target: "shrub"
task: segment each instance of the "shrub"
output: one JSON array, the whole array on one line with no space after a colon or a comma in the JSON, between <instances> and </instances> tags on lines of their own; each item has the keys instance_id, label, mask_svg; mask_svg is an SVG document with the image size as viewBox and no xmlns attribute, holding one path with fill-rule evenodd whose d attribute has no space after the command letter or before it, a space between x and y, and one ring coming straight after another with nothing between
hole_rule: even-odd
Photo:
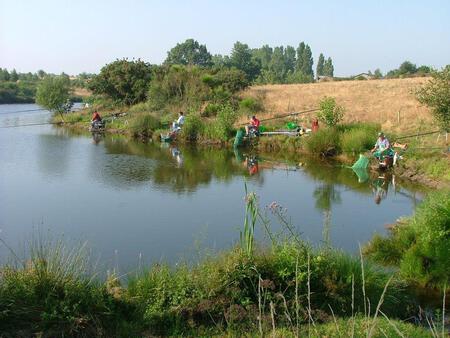
<instances>
[{"instance_id":1,"label":"shrub","mask_svg":"<svg viewBox=\"0 0 450 338\"><path fill-rule=\"evenodd\" d=\"M134 114L150 112L151 110L151 109L150 105L146 102L141 102L130 107L129 112L129 113Z\"/></svg>"},{"instance_id":2,"label":"shrub","mask_svg":"<svg viewBox=\"0 0 450 338\"><path fill-rule=\"evenodd\" d=\"M361 125L355 128L352 128L344 132L341 136L341 145L342 151L347 152L363 152L372 148L377 136L377 132L378 128L376 125Z\"/></svg>"},{"instance_id":3,"label":"shrub","mask_svg":"<svg viewBox=\"0 0 450 338\"><path fill-rule=\"evenodd\" d=\"M252 114L263 110L263 108L262 103L258 100L254 98L249 97L241 100L239 104L240 109L245 113L250 114Z\"/></svg>"},{"instance_id":4,"label":"shrub","mask_svg":"<svg viewBox=\"0 0 450 338\"><path fill-rule=\"evenodd\" d=\"M319 108L320 110L318 114L318 118L324 123L328 126L334 126L341 122L343 118L344 112L344 107L337 105L335 99L331 97L324 97L319 104Z\"/></svg>"},{"instance_id":5,"label":"shrub","mask_svg":"<svg viewBox=\"0 0 450 338\"><path fill-rule=\"evenodd\" d=\"M108 64L102 68L99 74L94 77L90 83L90 89L96 94L106 95L113 100L122 104L130 105L145 101L151 77L151 65L140 60L130 61L126 59L121 59Z\"/></svg>"},{"instance_id":6,"label":"shrub","mask_svg":"<svg viewBox=\"0 0 450 338\"><path fill-rule=\"evenodd\" d=\"M221 105L216 103L209 103L205 108L201 114L203 117L207 117L216 116L221 107Z\"/></svg>"},{"instance_id":7,"label":"shrub","mask_svg":"<svg viewBox=\"0 0 450 338\"><path fill-rule=\"evenodd\" d=\"M146 138L152 136L154 130L158 129L160 127L160 123L158 119L152 115L148 114L142 114L137 116L132 120L131 125L131 129L134 137L142 137Z\"/></svg>"},{"instance_id":8,"label":"shrub","mask_svg":"<svg viewBox=\"0 0 450 338\"><path fill-rule=\"evenodd\" d=\"M315 133L311 134L310 136L305 139L306 144L306 148L310 153L325 156L331 156L339 153L340 149L340 135L338 131L334 128L327 128L325 129L321 129Z\"/></svg>"},{"instance_id":9,"label":"shrub","mask_svg":"<svg viewBox=\"0 0 450 338\"><path fill-rule=\"evenodd\" d=\"M220 106L216 119L206 124L203 130L203 136L208 139L213 140L227 141L232 135L234 130L233 126L237 118L237 112L229 105Z\"/></svg>"},{"instance_id":10,"label":"shrub","mask_svg":"<svg viewBox=\"0 0 450 338\"><path fill-rule=\"evenodd\" d=\"M190 114L186 116L185 121L180 134L181 137L186 140L196 140L199 135L201 134L204 129L204 124L200 116L196 114Z\"/></svg>"}]
</instances>

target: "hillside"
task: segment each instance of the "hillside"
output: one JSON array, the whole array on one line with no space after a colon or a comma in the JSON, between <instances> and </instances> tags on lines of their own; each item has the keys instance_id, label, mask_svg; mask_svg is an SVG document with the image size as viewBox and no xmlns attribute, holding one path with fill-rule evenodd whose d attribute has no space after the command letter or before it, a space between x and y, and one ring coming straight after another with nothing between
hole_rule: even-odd
<instances>
[{"instance_id":1,"label":"hillside","mask_svg":"<svg viewBox=\"0 0 450 338\"><path fill-rule=\"evenodd\" d=\"M389 131L399 131L403 132L421 130L429 130L434 128L429 110L423 106L415 99L414 90L426 83L429 78L421 77L416 78L351 81L327 82L305 84L253 86L242 93L243 97L255 97L261 99L265 108L265 112L260 114L261 119L280 114L316 108L320 100L325 96L331 96L346 109L345 118L346 122L361 121L376 122L381 124L383 129ZM309 123L311 116L304 116L305 123Z\"/></svg>"}]
</instances>

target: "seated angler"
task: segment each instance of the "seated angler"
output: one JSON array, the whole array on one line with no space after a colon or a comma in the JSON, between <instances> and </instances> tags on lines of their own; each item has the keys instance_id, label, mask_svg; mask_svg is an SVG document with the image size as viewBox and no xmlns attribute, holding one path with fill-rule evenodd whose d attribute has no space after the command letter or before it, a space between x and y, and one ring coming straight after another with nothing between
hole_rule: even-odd
<instances>
[{"instance_id":1,"label":"seated angler","mask_svg":"<svg viewBox=\"0 0 450 338\"><path fill-rule=\"evenodd\" d=\"M245 126L246 134L248 136L250 132L251 131L255 131L256 133L257 134L259 130L260 122L256 117L257 116L253 115L250 121L249 125Z\"/></svg>"}]
</instances>

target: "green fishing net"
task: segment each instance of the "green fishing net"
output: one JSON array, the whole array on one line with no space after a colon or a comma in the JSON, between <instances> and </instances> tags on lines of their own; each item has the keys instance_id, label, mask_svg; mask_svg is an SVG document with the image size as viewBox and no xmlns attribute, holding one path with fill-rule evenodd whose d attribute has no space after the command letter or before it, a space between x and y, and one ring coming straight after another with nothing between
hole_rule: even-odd
<instances>
[{"instance_id":1,"label":"green fishing net","mask_svg":"<svg viewBox=\"0 0 450 338\"><path fill-rule=\"evenodd\" d=\"M359 159L355 162L351 168L354 169L365 169L368 167L369 163L369 159L365 156L362 154L360 154L359 157Z\"/></svg>"}]
</instances>

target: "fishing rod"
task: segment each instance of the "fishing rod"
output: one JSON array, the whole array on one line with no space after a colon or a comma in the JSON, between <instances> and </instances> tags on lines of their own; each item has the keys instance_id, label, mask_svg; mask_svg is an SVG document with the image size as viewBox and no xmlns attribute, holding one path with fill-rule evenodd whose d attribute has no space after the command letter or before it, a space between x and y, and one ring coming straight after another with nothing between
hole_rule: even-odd
<instances>
[{"instance_id":1,"label":"fishing rod","mask_svg":"<svg viewBox=\"0 0 450 338\"><path fill-rule=\"evenodd\" d=\"M4 126L0 126L0 129L16 128L20 127L33 126L52 125L61 125L68 124L81 123L79 122L75 122L75 121L73 122L52 122L38 123L24 124L18 125ZM89 122L80 122L82 123L87 123Z\"/></svg>"},{"instance_id":2,"label":"fishing rod","mask_svg":"<svg viewBox=\"0 0 450 338\"><path fill-rule=\"evenodd\" d=\"M398 137L395 140L403 139L408 138L421 136L434 134L439 133L442 131L440 130L435 130L437 131L433 131L422 133L418 133L404 136Z\"/></svg>"},{"instance_id":3,"label":"fishing rod","mask_svg":"<svg viewBox=\"0 0 450 338\"><path fill-rule=\"evenodd\" d=\"M5 112L5 114L12 114L19 113L28 112L41 111L45 111L46 109L41 108L39 109L35 109L21 110L9 112Z\"/></svg>"},{"instance_id":4,"label":"fishing rod","mask_svg":"<svg viewBox=\"0 0 450 338\"><path fill-rule=\"evenodd\" d=\"M317 108L316 109L312 109L303 111L290 113L273 117L272 118L262 119L261 118L260 122L264 122L272 120L284 118L286 117L299 115L308 113L313 112L321 110ZM241 125L245 125L248 123L243 123L245 124L241 124Z\"/></svg>"}]
</instances>

